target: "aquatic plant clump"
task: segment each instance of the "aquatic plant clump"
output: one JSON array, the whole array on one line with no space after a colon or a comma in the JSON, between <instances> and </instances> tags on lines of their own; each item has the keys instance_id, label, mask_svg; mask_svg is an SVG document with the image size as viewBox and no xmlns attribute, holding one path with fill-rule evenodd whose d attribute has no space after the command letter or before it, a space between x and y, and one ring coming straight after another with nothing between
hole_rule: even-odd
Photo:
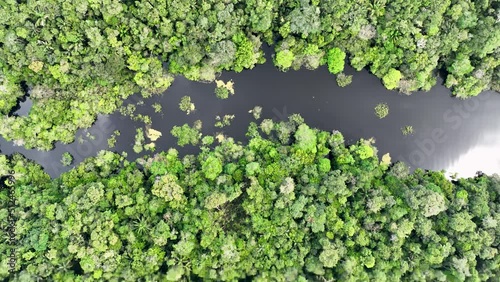
<instances>
[{"instance_id":1,"label":"aquatic plant clump","mask_svg":"<svg viewBox=\"0 0 500 282\"><path fill-rule=\"evenodd\" d=\"M73 156L68 152L64 152L62 155L61 162L63 166L70 166L73 162Z\"/></svg>"},{"instance_id":2,"label":"aquatic plant clump","mask_svg":"<svg viewBox=\"0 0 500 282\"><path fill-rule=\"evenodd\" d=\"M409 125L402 127L401 130L403 134L403 135L407 136L405 135L410 135L414 133L413 126Z\"/></svg>"},{"instance_id":3,"label":"aquatic plant clump","mask_svg":"<svg viewBox=\"0 0 500 282\"><path fill-rule=\"evenodd\" d=\"M194 103L191 102L191 97L189 96L183 96L179 104L179 109L184 112L188 115L196 109Z\"/></svg>"},{"instance_id":4,"label":"aquatic plant clump","mask_svg":"<svg viewBox=\"0 0 500 282\"><path fill-rule=\"evenodd\" d=\"M216 116L216 122L214 126L220 128L227 126L229 126L234 118L235 118L235 115L224 115L223 117L219 116Z\"/></svg>"},{"instance_id":5,"label":"aquatic plant clump","mask_svg":"<svg viewBox=\"0 0 500 282\"><path fill-rule=\"evenodd\" d=\"M480 174L475 177L448 181L441 171L417 170L411 173L404 163L392 164L388 154L379 159L372 140L362 140L347 147L341 133L321 131L308 126L297 114L284 121L264 120L261 124L251 123L247 135L249 139L244 145L221 133L215 146L213 136L203 136L198 154L181 156L174 148L130 163L122 155L103 151L55 179L51 179L40 167L19 154L8 157L0 154L0 175L14 171L13 196L5 189L0 189L0 217L5 223L10 212L16 223L16 261L11 275L8 271L7 256L2 256L0 279L31 281L41 280L56 281L174 281L197 280L230 281L242 280L277 281L493 281L500 276L498 245L499 225L500 177ZM190 128L182 126L175 130L187 144L201 137ZM8 240L0 240L0 249L8 250L12 247ZM8 197L16 197L16 204L11 210L5 201Z\"/></svg>"},{"instance_id":6,"label":"aquatic plant clump","mask_svg":"<svg viewBox=\"0 0 500 282\"><path fill-rule=\"evenodd\" d=\"M220 99L227 99L229 97L229 93L230 93L228 89L224 87L216 87L215 90L216 97Z\"/></svg>"},{"instance_id":7,"label":"aquatic plant clump","mask_svg":"<svg viewBox=\"0 0 500 282\"><path fill-rule=\"evenodd\" d=\"M144 130L141 128L137 128L136 131L136 133L134 141L133 151L138 154L142 152L144 148L143 146L145 141Z\"/></svg>"},{"instance_id":8,"label":"aquatic plant clump","mask_svg":"<svg viewBox=\"0 0 500 282\"><path fill-rule=\"evenodd\" d=\"M387 104L385 103L380 103L376 105L374 109L375 111L376 116L381 119L385 117L389 114L389 108Z\"/></svg>"},{"instance_id":9,"label":"aquatic plant clump","mask_svg":"<svg viewBox=\"0 0 500 282\"><path fill-rule=\"evenodd\" d=\"M256 120L260 119L262 112L262 107L260 106L256 106L251 110L248 112L251 113L255 120L256 118Z\"/></svg>"},{"instance_id":10,"label":"aquatic plant clump","mask_svg":"<svg viewBox=\"0 0 500 282\"><path fill-rule=\"evenodd\" d=\"M189 144L194 145L192 146L197 145L199 141L202 137L202 135L200 131L201 129L201 122L202 121L199 120L195 121L192 127L191 127L187 124L185 124L181 126L174 126L171 131L172 137L173 135L176 139L177 137L177 144L182 147Z\"/></svg>"},{"instance_id":11,"label":"aquatic plant clump","mask_svg":"<svg viewBox=\"0 0 500 282\"><path fill-rule=\"evenodd\" d=\"M216 85L215 92L216 96L220 99L227 99L229 96L229 94L233 95L235 94L234 87L234 82L232 81L231 80L226 83L225 83L221 80L216 80Z\"/></svg>"},{"instance_id":12,"label":"aquatic plant clump","mask_svg":"<svg viewBox=\"0 0 500 282\"><path fill-rule=\"evenodd\" d=\"M154 103L153 105L152 103L153 110L154 108L155 113L161 113L162 111L162 105L158 103Z\"/></svg>"},{"instance_id":13,"label":"aquatic plant clump","mask_svg":"<svg viewBox=\"0 0 500 282\"><path fill-rule=\"evenodd\" d=\"M351 84L352 82L352 75L347 75L343 73L341 73L337 75L336 80L337 84L341 87L345 87Z\"/></svg>"}]
</instances>

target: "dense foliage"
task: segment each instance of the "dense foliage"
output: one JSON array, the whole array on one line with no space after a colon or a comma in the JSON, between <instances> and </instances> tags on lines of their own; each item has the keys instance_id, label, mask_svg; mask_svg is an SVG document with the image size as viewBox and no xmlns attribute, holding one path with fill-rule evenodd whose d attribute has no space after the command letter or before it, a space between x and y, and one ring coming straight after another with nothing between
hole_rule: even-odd
<instances>
[{"instance_id":1,"label":"dense foliage","mask_svg":"<svg viewBox=\"0 0 500 282\"><path fill-rule=\"evenodd\" d=\"M172 74L181 74L192 80L214 80L217 73L223 70L241 71L263 62L262 42L274 44L276 51L274 62L281 69L305 67L311 69L327 64L332 74L342 73L345 56L357 70L367 67L380 78L388 89L398 89L406 93L419 89L428 89L436 83L435 69L439 68L447 71L446 84L459 97L475 96L483 89L499 89L500 6L497 0L377 1L331 0L159 0L137 1L101 0L67 1L63 0L29 1L3 0L0 11L0 135L28 148L50 149L55 141L72 142L77 129L90 126L98 113L110 113L116 110L124 98L139 90L146 96L164 91L172 82ZM26 90L35 104L28 116L18 117L8 115ZM341 80L342 86L348 82Z\"/></svg>"},{"instance_id":2,"label":"dense foliage","mask_svg":"<svg viewBox=\"0 0 500 282\"><path fill-rule=\"evenodd\" d=\"M17 154L10 158L0 155L0 176L15 170L14 196L18 203L12 208L18 240L16 244L17 260L11 281L92 281L143 281L231 280L247 278L257 281L423 281L492 281L500 276L500 177L484 175L450 182L439 172L417 170L411 174L403 163L391 164L387 154L379 162L376 148L367 140L345 147L342 133L321 131L309 128L298 115L285 122L276 123L264 119L260 125L252 123L248 131L249 141L247 145L238 144L230 137L220 138L219 145L213 145L214 137L204 136L200 154L180 157L175 149L129 163L120 155L104 151L56 179L50 179L39 167ZM8 278L8 243L4 239L0 243L0 278ZM1 192L0 221L4 232L8 214L8 194L4 188Z\"/></svg>"}]
</instances>

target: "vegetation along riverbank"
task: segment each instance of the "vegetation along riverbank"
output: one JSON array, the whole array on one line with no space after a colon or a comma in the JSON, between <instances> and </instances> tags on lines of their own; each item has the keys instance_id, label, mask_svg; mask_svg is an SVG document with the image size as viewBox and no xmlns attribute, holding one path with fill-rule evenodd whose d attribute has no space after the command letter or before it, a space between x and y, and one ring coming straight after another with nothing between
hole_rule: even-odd
<instances>
[{"instance_id":1,"label":"vegetation along riverbank","mask_svg":"<svg viewBox=\"0 0 500 282\"><path fill-rule=\"evenodd\" d=\"M183 75L191 80L213 81L223 69L238 72L264 62L262 43L268 43L275 47L274 64L282 70L305 68L314 69L325 64L333 74L338 74L342 85L349 83L342 72L345 59L356 69L368 68L388 88L407 93L420 89L427 90L436 83L436 70L444 70L446 83L459 98L474 96L486 89L499 89L499 60L500 28L498 3L487 1L472 2L459 0L419 1L386 1L318 0L206 1L167 0L137 1L18 1L8 0L3 2L0 13L0 135L27 148L51 149L56 141L72 143L77 129L90 127L99 113L110 113L118 109L124 99L139 90L145 96L161 93L170 85L175 75ZM19 99L28 94L34 104L28 116L9 115Z\"/></svg>"},{"instance_id":2,"label":"vegetation along riverbank","mask_svg":"<svg viewBox=\"0 0 500 282\"><path fill-rule=\"evenodd\" d=\"M288 121L252 123L248 129L249 143L243 145L226 136L218 141L209 136L203 137L200 154L181 157L175 149L128 163L120 154L104 151L53 180L37 165L16 154L10 158L0 154L0 175L13 174L16 180L12 188L16 203L12 207L18 240L14 245L4 240L0 242L1 254L13 248L17 254L13 269L15 281L53 280L58 281L183 281L199 279L225 281L245 278L257 281L320 281L331 280L354 281L490 281L500 276L498 248L500 233L500 177L480 174L473 178L448 181L441 172L417 170L412 174L403 163L392 164L388 155L378 158L376 148L366 139L346 147L341 132L327 132L309 128L298 115L292 115ZM8 277L8 256L1 256L0 278ZM0 222L7 222L7 206L2 204ZM1 203L8 201L8 189L1 189Z\"/></svg>"}]
</instances>

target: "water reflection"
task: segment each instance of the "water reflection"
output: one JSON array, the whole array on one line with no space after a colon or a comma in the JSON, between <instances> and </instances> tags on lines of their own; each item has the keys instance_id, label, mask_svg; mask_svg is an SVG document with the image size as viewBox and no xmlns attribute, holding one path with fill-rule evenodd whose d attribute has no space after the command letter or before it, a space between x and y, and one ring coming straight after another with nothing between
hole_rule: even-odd
<instances>
[{"instance_id":1,"label":"water reflection","mask_svg":"<svg viewBox=\"0 0 500 282\"><path fill-rule=\"evenodd\" d=\"M458 158L450 162L446 169L451 173L458 173L458 175L472 175L475 171L480 170L484 173L488 174L499 173L500 171L500 127L497 127L497 131L486 133L479 138L477 144L466 151L460 153ZM478 169L479 163L480 165L480 169Z\"/></svg>"},{"instance_id":2,"label":"water reflection","mask_svg":"<svg viewBox=\"0 0 500 282\"><path fill-rule=\"evenodd\" d=\"M27 116L30 110L31 110L32 104L33 104L31 99L30 98L25 96L26 97L21 98L19 101L18 105L14 108L12 113L13 115L22 116Z\"/></svg>"}]
</instances>

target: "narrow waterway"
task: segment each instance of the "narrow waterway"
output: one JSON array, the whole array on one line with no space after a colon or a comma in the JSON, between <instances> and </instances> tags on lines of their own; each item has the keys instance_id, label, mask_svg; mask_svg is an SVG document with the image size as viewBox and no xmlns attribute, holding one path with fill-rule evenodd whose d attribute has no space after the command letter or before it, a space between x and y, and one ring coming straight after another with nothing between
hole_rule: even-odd
<instances>
[{"instance_id":1,"label":"narrow waterway","mask_svg":"<svg viewBox=\"0 0 500 282\"><path fill-rule=\"evenodd\" d=\"M193 82L179 76L165 94L144 100L144 104L137 107L136 113L148 114L152 119L152 128L162 132L163 136L156 141L157 151L176 147L176 139L169 134L174 125L191 124L198 119L203 122L203 132L210 135L220 131L241 141L245 140L244 134L250 121L255 119L247 112L257 105L263 108L261 117L281 120L293 113L300 113L309 125L325 130L341 130L349 144L361 138L375 138L379 156L389 152L393 161L400 160L407 162L412 168L418 167L455 173L463 177L472 176L478 171L489 173L500 173L500 95L495 92L486 92L472 99L462 100L450 97L450 91L440 84L428 92L416 92L409 96L384 89L379 79L364 70L359 73L348 67L345 73L354 75L352 84L344 88L337 87L334 76L324 67L314 71L307 70L280 72L269 61L265 64L239 73L225 72L218 78L227 81L233 79L236 94L225 100L216 99L214 92L215 84ZM130 161L139 157L132 150L136 128L145 126L117 113L107 116L101 116L88 131L94 136L94 140L85 137L87 132L81 129L76 136L83 135L84 143L77 142L67 145L57 144L55 149L49 152L26 150L0 138L0 149L3 154L19 152L42 165L51 176L56 177L71 167L62 167L60 162L62 153L69 151L75 158L75 164L108 148L107 141L114 130L121 130L114 151L127 152ZM178 109L180 98L189 95L196 107L196 111L188 115ZM232 114L236 116L231 125L222 129L214 127L216 115ZM387 103L390 109L387 117L380 119L375 116L374 107L379 103ZM400 129L410 124L415 132L411 135L404 136ZM163 114L154 113L152 103L161 103ZM24 103L18 113L26 114L26 108L32 104L28 101ZM135 103L143 98L138 95L130 98L125 103ZM194 146L180 148L181 153L193 152Z\"/></svg>"}]
</instances>

